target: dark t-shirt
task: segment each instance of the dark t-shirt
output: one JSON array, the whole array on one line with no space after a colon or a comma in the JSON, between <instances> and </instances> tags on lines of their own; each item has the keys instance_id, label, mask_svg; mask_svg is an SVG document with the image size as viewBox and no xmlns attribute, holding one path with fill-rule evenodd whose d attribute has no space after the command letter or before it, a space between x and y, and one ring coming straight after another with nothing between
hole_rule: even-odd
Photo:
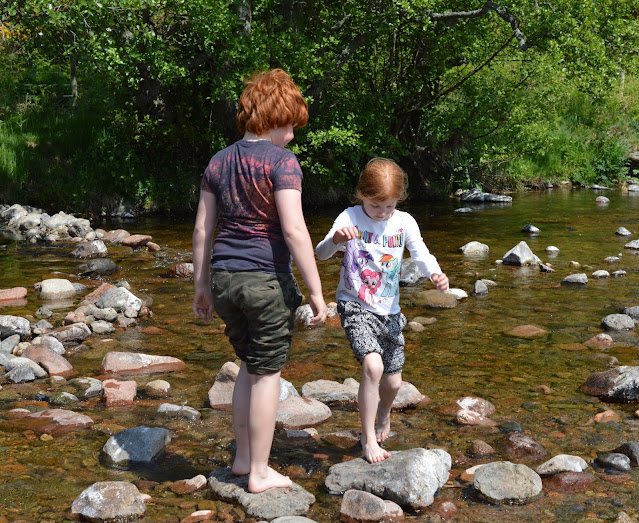
<instances>
[{"instance_id":1,"label":"dark t-shirt","mask_svg":"<svg viewBox=\"0 0 639 523\"><path fill-rule=\"evenodd\" d=\"M250 142L241 140L215 154L204 173L201 190L212 192L215 196L219 212L219 229L213 245L212 268L222 270L235 271L258 270L270 273L291 273L291 256L284 239L275 203L274 192L283 189L301 190L302 180L302 171L294 154L288 150L264 140Z\"/></svg>"}]
</instances>

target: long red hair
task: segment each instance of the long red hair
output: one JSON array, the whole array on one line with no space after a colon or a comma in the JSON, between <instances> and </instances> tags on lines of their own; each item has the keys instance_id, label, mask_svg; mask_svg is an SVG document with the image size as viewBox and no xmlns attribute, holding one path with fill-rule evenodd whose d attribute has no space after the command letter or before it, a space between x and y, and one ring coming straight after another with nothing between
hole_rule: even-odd
<instances>
[{"instance_id":1,"label":"long red hair","mask_svg":"<svg viewBox=\"0 0 639 523\"><path fill-rule=\"evenodd\" d=\"M272 69L274 70L256 72L245 82L246 86L240 98L236 118L239 131L243 134L248 131L259 136L275 128L284 127L290 123L295 128L304 127L308 121L308 105L302 96L301 92L288 73L281 69Z\"/></svg>"}]
</instances>

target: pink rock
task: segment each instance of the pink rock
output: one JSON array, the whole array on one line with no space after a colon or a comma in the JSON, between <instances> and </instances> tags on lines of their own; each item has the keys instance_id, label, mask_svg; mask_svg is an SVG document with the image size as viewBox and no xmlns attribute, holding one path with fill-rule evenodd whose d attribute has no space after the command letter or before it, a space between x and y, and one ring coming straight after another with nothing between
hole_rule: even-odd
<instances>
[{"instance_id":1,"label":"pink rock","mask_svg":"<svg viewBox=\"0 0 639 523\"><path fill-rule=\"evenodd\" d=\"M128 231L121 229L115 229L117 230L112 230L104 233L104 237L102 238L104 242L117 243L121 242L124 239L130 236L130 234Z\"/></svg>"},{"instance_id":2,"label":"pink rock","mask_svg":"<svg viewBox=\"0 0 639 523\"><path fill-rule=\"evenodd\" d=\"M107 407L131 405L135 398L137 391L137 383L134 381L118 381L114 379L106 379L102 385L102 393L103 399Z\"/></svg>"},{"instance_id":3,"label":"pink rock","mask_svg":"<svg viewBox=\"0 0 639 523\"><path fill-rule=\"evenodd\" d=\"M105 292L115 286L107 283L103 283L103 284L89 294L85 296L83 301L88 303L95 304Z\"/></svg>"},{"instance_id":4,"label":"pink rock","mask_svg":"<svg viewBox=\"0 0 639 523\"><path fill-rule=\"evenodd\" d=\"M64 324L66 325L70 325L74 323L84 323L85 319L85 317L84 313L75 311L73 311L68 313L64 319Z\"/></svg>"},{"instance_id":5,"label":"pink rock","mask_svg":"<svg viewBox=\"0 0 639 523\"><path fill-rule=\"evenodd\" d=\"M215 516L217 512L210 510L199 510L182 519L179 523L198 523L204 521L211 521Z\"/></svg>"},{"instance_id":6,"label":"pink rock","mask_svg":"<svg viewBox=\"0 0 639 523\"><path fill-rule=\"evenodd\" d=\"M239 368L234 362L227 362L222 367L216 378L215 382L209 390L208 395L209 403L212 408L226 408L231 406L234 387L237 376L239 372Z\"/></svg>"},{"instance_id":7,"label":"pink rock","mask_svg":"<svg viewBox=\"0 0 639 523\"><path fill-rule=\"evenodd\" d=\"M195 477L190 479L176 481L169 487L174 493L179 494L185 494L195 492L206 488L207 484L207 478L203 475L199 475Z\"/></svg>"},{"instance_id":8,"label":"pink rock","mask_svg":"<svg viewBox=\"0 0 639 523\"><path fill-rule=\"evenodd\" d=\"M120 352L114 351L106 354L103 359L102 364L102 372L106 374L110 373L127 374L145 374L157 372L168 372L185 370L186 366L185 363L179 359L167 356L159 356L129 352Z\"/></svg>"},{"instance_id":9,"label":"pink rock","mask_svg":"<svg viewBox=\"0 0 639 523\"><path fill-rule=\"evenodd\" d=\"M20 430L32 430L39 433L44 433L54 435L62 434L90 428L94 422L90 417L67 410L61 409L49 409L34 413L27 415L10 421L11 425Z\"/></svg>"},{"instance_id":10,"label":"pink rock","mask_svg":"<svg viewBox=\"0 0 639 523\"><path fill-rule=\"evenodd\" d=\"M451 415L456 416L458 412L463 410L474 412L484 417L491 417L495 412L495 406L490 402L481 398L468 396L456 400L442 409L444 413Z\"/></svg>"},{"instance_id":11,"label":"pink rock","mask_svg":"<svg viewBox=\"0 0 639 523\"><path fill-rule=\"evenodd\" d=\"M30 359L38 364L42 367L52 376L59 376L66 377L74 373L74 370L71 364L62 356L41 345L33 345L33 344L26 348L22 355L25 357Z\"/></svg>"},{"instance_id":12,"label":"pink rock","mask_svg":"<svg viewBox=\"0 0 639 523\"><path fill-rule=\"evenodd\" d=\"M144 235L134 234L136 235L131 235L127 237L122 240L122 245L130 247L134 249L145 246L152 240L152 236L148 235Z\"/></svg>"},{"instance_id":13,"label":"pink rock","mask_svg":"<svg viewBox=\"0 0 639 523\"><path fill-rule=\"evenodd\" d=\"M151 252L157 252L161 250L161 247L157 244L153 242L148 242L146 245L147 249Z\"/></svg>"},{"instance_id":14,"label":"pink rock","mask_svg":"<svg viewBox=\"0 0 639 523\"><path fill-rule=\"evenodd\" d=\"M456 422L461 425L469 425L487 427L491 427L496 426L496 422L490 419L475 412L468 410L460 410L456 415Z\"/></svg>"},{"instance_id":15,"label":"pink rock","mask_svg":"<svg viewBox=\"0 0 639 523\"><path fill-rule=\"evenodd\" d=\"M521 325L507 332L508 335L517 337L526 338L531 338L544 336L548 334L548 331L539 327L532 325Z\"/></svg>"},{"instance_id":16,"label":"pink rock","mask_svg":"<svg viewBox=\"0 0 639 523\"><path fill-rule=\"evenodd\" d=\"M594 416L594 421L598 423L604 423L612 421L621 422L621 417L615 412L611 410L606 410L599 413Z\"/></svg>"},{"instance_id":17,"label":"pink rock","mask_svg":"<svg viewBox=\"0 0 639 523\"><path fill-rule=\"evenodd\" d=\"M0 301L4 301L21 300L27 297L27 289L23 287L15 287L17 288L5 289L0 289Z\"/></svg>"},{"instance_id":18,"label":"pink rock","mask_svg":"<svg viewBox=\"0 0 639 523\"><path fill-rule=\"evenodd\" d=\"M594 336L584 343L585 345L591 348L607 348L612 347L613 343L614 343L612 338L609 334L601 333L595 336Z\"/></svg>"}]
</instances>

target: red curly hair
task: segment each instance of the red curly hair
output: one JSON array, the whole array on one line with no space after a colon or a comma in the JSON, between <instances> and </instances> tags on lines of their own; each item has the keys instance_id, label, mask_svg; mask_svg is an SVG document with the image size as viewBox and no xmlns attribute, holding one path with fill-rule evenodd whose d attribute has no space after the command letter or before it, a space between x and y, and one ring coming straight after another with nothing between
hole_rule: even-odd
<instances>
[{"instance_id":1,"label":"red curly hair","mask_svg":"<svg viewBox=\"0 0 639 523\"><path fill-rule=\"evenodd\" d=\"M396 199L401 202L407 198L408 181L406 173L392 160L384 158L375 158L370 160L360 175L359 181L355 193L355 197L356 201L360 202L364 199L381 202L391 199Z\"/></svg>"},{"instance_id":2,"label":"red curly hair","mask_svg":"<svg viewBox=\"0 0 639 523\"><path fill-rule=\"evenodd\" d=\"M301 92L288 73L281 69L275 69L268 71L260 71L255 73L245 82L246 86L240 98L236 118L239 131L242 135L247 131L259 136L274 128L283 127L290 124L295 128L304 127L308 121L308 105L302 96Z\"/></svg>"}]
</instances>

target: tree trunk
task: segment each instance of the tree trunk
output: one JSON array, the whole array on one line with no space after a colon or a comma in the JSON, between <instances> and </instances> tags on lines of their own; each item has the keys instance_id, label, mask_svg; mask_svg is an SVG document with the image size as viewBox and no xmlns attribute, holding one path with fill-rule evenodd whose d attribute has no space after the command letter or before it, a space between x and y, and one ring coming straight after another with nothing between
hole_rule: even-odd
<instances>
[{"instance_id":1,"label":"tree trunk","mask_svg":"<svg viewBox=\"0 0 639 523\"><path fill-rule=\"evenodd\" d=\"M72 109L75 109L78 95L78 87L76 74L77 64L77 60L73 55L70 59L70 73L71 89Z\"/></svg>"}]
</instances>

